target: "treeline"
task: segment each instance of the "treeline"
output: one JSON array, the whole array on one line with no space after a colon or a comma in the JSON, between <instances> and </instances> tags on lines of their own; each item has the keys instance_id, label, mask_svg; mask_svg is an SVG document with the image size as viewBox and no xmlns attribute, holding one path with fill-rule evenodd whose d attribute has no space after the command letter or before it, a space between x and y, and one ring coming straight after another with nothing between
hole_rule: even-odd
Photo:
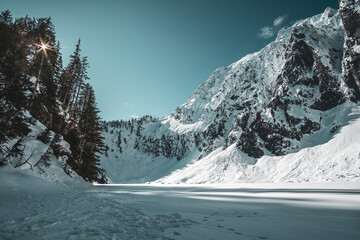
<instances>
[{"instance_id":1,"label":"treeline","mask_svg":"<svg viewBox=\"0 0 360 240\"><path fill-rule=\"evenodd\" d=\"M98 154L103 148L103 140L101 136L101 123L93 89L88 82L89 78L87 71L89 65L86 57L81 55L81 44L79 40L67 66L63 68L60 43L56 40L55 29L50 17L46 18L35 18L25 17L14 19L9 10L0 13L0 145L12 139L26 136L30 131L28 127L32 117L38 120L55 133L63 136L70 145L71 154L67 157L67 164L87 181L104 181L104 172L99 166L99 158ZM32 116L26 115L27 110Z\"/></svg>"},{"instance_id":2,"label":"treeline","mask_svg":"<svg viewBox=\"0 0 360 240\"><path fill-rule=\"evenodd\" d=\"M122 153L126 149L133 149L140 152L151 155L153 157L163 156L170 159L175 157L178 161L188 154L193 148L194 137L192 132L181 134L165 131L158 135L154 132L150 133L145 129L153 129L153 130L161 128L161 124L160 119L147 115L138 119L133 119L126 121L115 121L103 122L103 128L104 132L114 136L114 142L118 153ZM109 146L105 146L105 156L109 158L109 149L112 153L114 148L109 148ZM200 135L195 135L199 137L194 141L198 140L196 147L200 145ZM116 153L114 158L117 158Z\"/></svg>"}]
</instances>

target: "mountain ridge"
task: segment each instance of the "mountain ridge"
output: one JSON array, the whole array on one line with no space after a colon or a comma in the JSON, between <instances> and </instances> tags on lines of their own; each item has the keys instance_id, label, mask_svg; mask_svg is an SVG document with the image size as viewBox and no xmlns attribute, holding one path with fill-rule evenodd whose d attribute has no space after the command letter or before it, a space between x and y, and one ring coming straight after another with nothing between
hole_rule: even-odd
<instances>
[{"instance_id":1,"label":"mountain ridge","mask_svg":"<svg viewBox=\"0 0 360 240\"><path fill-rule=\"evenodd\" d=\"M241 162L244 158L249 166L264 156L280 156L299 151L307 145L303 139L320 132L327 136L319 142L328 142L344 125L345 117L338 120L330 110L340 105L350 113L354 107L350 102L357 102L356 79L345 80L352 74L347 74L346 64L353 64L351 52L356 41L351 41L350 51L344 42L349 36L342 23L343 15L355 13L359 8L353 0L353 9L344 3L350 10L346 11L342 10L338 11L328 8L322 13L295 23L292 27L282 29L275 40L256 53L250 54L229 66L216 69L207 80L196 89L186 102L177 108L171 115L158 119L146 116L137 120L108 122L104 123L105 130L103 135L108 149L101 158L102 167L106 169L110 178L114 181L135 181L139 179L154 181L189 163L194 163L213 154L219 155L229 147L242 153L229 160ZM133 160L141 165L134 174L124 172L129 171L128 165L133 165ZM162 164L166 165L165 173L155 169L162 169ZM343 61L343 54L346 50L348 58ZM146 161L147 165L144 170L139 170ZM150 174L145 178L142 174Z\"/></svg>"}]
</instances>

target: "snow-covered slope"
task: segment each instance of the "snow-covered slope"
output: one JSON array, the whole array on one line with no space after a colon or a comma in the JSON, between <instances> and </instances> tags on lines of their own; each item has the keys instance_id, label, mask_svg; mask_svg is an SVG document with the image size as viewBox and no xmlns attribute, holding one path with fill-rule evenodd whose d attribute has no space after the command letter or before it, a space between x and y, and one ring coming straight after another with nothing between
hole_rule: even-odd
<instances>
[{"instance_id":1,"label":"snow-covered slope","mask_svg":"<svg viewBox=\"0 0 360 240\"><path fill-rule=\"evenodd\" d=\"M193 164L189 164L186 166L157 181L159 183L226 183L249 182L297 182L338 181L360 181L360 106L353 104L350 112L345 115L337 115L337 117L343 118L343 122L348 122L329 142L311 147L304 148L297 152L288 154L284 156L263 156L255 162L245 154L238 150L234 144L229 147L224 151L219 149L202 159ZM326 112L330 115L335 114L340 110L335 108ZM321 138L321 133L317 137Z\"/></svg>"},{"instance_id":2,"label":"snow-covered slope","mask_svg":"<svg viewBox=\"0 0 360 240\"><path fill-rule=\"evenodd\" d=\"M358 0L340 4L347 7L339 11L328 8L323 13L296 23L290 28L284 28L278 34L277 39L258 52L248 55L229 66L216 69L206 82L200 85L183 105L179 106L171 115L157 120L148 116L137 120L108 122L104 124L104 136L108 148L102 157L101 166L105 168L110 179L115 182L139 182L159 180L165 182L221 182L244 181L280 181L337 180L339 172L345 171L351 175L353 180L359 178L357 166L359 159L347 155L327 160L319 152L319 161L305 153L306 149L316 149L320 146L326 146L349 125L348 115L359 105L355 103L359 97L357 86L358 72L354 72L350 65L358 61L356 41L349 47L345 44L347 60L343 60L344 48L344 38L356 39L358 33L348 33L347 25L342 23L342 19L352 19L359 10ZM289 158L302 162L297 170L279 171L286 168ZM307 172L302 175L295 172L307 167L311 163L320 173ZM343 167L330 169L325 166L326 161ZM341 164L346 159L351 159L352 164ZM256 174L251 175L248 169L252 169ZM324 153L329 152L323 147Z\"/></svg>"},{"instance_id":3,"label":"snow-covered slope","mask_svg":"<svg viewBox=\"0 0 360 240\"><path fill-rule=\"evenodd\" d=\"M28 111L22 111L22 116L24 124L28 125L30 132L26 136L13 138L6 142L0 145L0 166L8 172L18 172L48 181L59 183L65 185L82 185L86 184L84 180L76 174L66 162L71 152L69 143L65 141L61 135L49 130L41 123L30 115Z\"/></svg>"}]
</instances>

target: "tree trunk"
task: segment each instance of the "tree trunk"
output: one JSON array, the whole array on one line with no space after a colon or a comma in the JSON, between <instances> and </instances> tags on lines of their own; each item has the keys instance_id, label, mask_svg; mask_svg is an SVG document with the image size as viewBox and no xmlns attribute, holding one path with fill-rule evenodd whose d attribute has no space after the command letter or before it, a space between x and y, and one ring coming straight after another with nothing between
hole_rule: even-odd
<instances>
[{"instance_id":1,"label":"tree trunk","mask_svg":"<svg viewBox=\"0 0 360 240\"><path fill-rule=\"evenodd\" d=\"M86 142L86 139L83 139L81 144L79 145L81 145L80 149L79 164L80 165L82 165L82 157L84 150L84 146Z\"/></svg>"},{"instance_id":2,"label":"tree trunk","mask_svg":"<svg viewBox=\"0 0 360 240\"><path fill-rule=\"evenodd\" d=\"M44 57L44 56L43 54L41 61L37 77L35 83L35 84L32 95L32 99L35 99L37 87L38 87L40 76L42 68Z\"/></svg>"}]
</instances>

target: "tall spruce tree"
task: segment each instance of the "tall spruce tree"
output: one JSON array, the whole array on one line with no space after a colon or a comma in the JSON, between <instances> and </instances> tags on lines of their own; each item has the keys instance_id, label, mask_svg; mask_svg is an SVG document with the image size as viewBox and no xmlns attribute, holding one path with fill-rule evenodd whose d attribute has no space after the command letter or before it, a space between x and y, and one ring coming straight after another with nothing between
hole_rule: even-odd
<instances>
[{"instance_id":1,"label":"tall spruce tree","mask_svg":"<svg viewBox=\"0 0 360 240\"><path fill-rule=\"evenodd\" d=\"M82 104L79 104L80 100L80 95L81 91L83 88L86 80L90 80L89 79L87 71L89 64L87 58L88 57L82 57L81 62L81 68L80 77L77 82L75 86L74 96L74 100L72 106L72 114L74 118L76 118L81 115L78 113L81 112L81 107L78 107Z\"/></svg>"},{"instance_id":2,"label":"tall spruce tree","mask_svg":"<svg viewBox=\"0 0 360 240\"><path fill-rule=\"evenodd\" d=\"M79 107L81 91L82 91L86 80L89 80L87 70L89 66L88 62L87 57L81 57L80 53L81 51L80 46L81 40L79 39L74 52L70 57L69 65L63 70L59 80L60 84L59 97L61 102L63 103L64 109L69 115L73 122L77 122L81 112L81 108Z\"/></svg>"},{"instance_id":3,"label":"tall spruce tree","mask_svg":"<svg viewBox=\"0 0 360 240\"><path fill-rule=\"evenodd\" d=\"M57 103L57 99L58 85L55 72L58 71L58 60L61 56L60 53L56 47L55 32L55 28L49 16L48 18L26 19L19 21L26 29L26 35L27 43L30 47L31 53L29 59L29 74L36 78L32 88L30 107L31 114L52 130L53 124L53 116L58 114L59 110ZM46 48L42 48L42 46L46 46Z\"/></svg>"},{"instance_id":4,"label":"tall spruce tree","mask_svg":"<svg viewBox=\"0 0 360 240\"><path fill-rule=\"evenodd\" d=\"M101 122L99 116L99 111L96 105L95 95L93 89L89 84L85 84L83 93L82 97L83 99L83 103L82 110L79 122L79 128L81 132L80 146L79 161L80 169L79 174L85 179L89 181L97 181L99 177L100 168L98 167L99 163L99 157L97 153L101 152L104 146L103 141L101 134Z\"/></svg>"},{"instance_id":5,"label":"tall spruce tree","mask_svg":"<svg viewBox=\"0 0 360 240\"><path fill-rule=\"evenodd\" d=\"M74 100L74 96L77 90L78 85L81 80L81 73L82 69L81 64L81 58L80 53L81 51L80 46L81 40L79 39L74 52L71 56L70 54L70 60L68 65L64 70L60 78L60 86L61 84L59 95L62 102L64 106L65 110L70 110Z\"/></svg>"},{"instance_id":6,"label":"tall spruce tree","mask_svg":"<svg viewBox=\"0 0 360 240\"><path fill-rule=\"evenodd\" d=\"M11 14L8 10L0 14L0 72L1 96L5 98L6 101L10 101L18 107L23 106L26 102L26 97L24 92L30 88L29 76L27 75L28 65L27 57L29 54L29 49L26 44L23 43L22 29L12 22Z\"/></svg>"},{"instance_id":7,"label":"tall spruce tree","mask_svg":"<svg viewBox=\"0 0 360 240\"><path fill-rule=\"evenodd\" d=\"M27 74L28 66L27 56L29 55L29 49L23 40L23 33L21 28L15 23L13 21L10 11L6 10L0 14L0 117L0 144L10 138L25 136L29 131L25 118L22 114L22 111L27 102L26 91L30 90L30 84L29 75Z\"/></svg>"}]
</instances>

